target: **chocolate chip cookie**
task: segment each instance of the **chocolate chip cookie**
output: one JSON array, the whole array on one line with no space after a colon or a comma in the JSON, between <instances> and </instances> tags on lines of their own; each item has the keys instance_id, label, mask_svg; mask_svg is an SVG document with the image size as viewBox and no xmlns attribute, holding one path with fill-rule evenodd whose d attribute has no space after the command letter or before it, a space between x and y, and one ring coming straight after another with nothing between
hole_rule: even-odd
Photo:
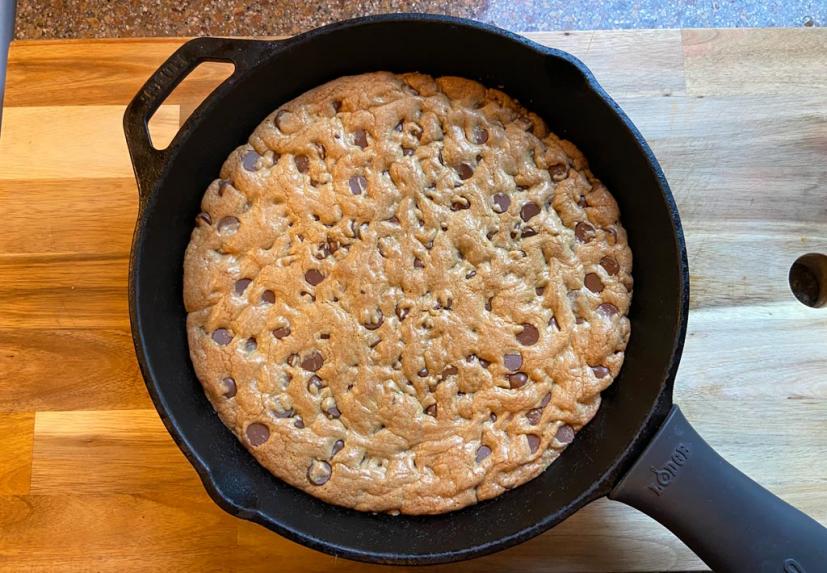
<instances>
[{"instance_id":1,"label":"chocolate chip cookie","mask_svg":"<svg viewBox=\"0 0 827 573\"><path fill-rule=\"evenodd\" d=\"M281 106L260 124L247 142L232 153L206 191L185 258L184 289L190 351L195 371L220 418L265 468L283 480L329 502L361 510L426 514L450 511L487 499L533 479L554 461L599 408L601 391L610 385L620 369L630 331L627 315L632 292L632 257L614 198L593 174L575 146L549 132L543 121L505 94L468 79L410 74L373 73L333 80Z\"/></svg>"}]
</instances>

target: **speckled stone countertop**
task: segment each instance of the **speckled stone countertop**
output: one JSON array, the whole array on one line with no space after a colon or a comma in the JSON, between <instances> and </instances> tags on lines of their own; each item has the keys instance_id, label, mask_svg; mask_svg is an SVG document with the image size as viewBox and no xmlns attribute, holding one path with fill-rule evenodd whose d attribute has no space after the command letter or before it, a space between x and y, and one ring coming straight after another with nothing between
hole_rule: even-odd
<instances>
[{"instance_id":1,"label":"speckled stone countertop","mask_svg":"<svg viewBox=\"0 0 827 573\"><path fill-rule=\"evenodd\" d=\"M601 2L594 0L407 0L343 0L320 2L277 0L265 1L231 0L18 0L16 34L17 39L218 35L290 35L332 22L365 15L392 12L421 12L438 13L471 18L517 31L576 29L811 26L827 24L827 3L823 0L789 0L785 2L766 2L758 0L612 0Z\"/></svg>"}]
</instances>

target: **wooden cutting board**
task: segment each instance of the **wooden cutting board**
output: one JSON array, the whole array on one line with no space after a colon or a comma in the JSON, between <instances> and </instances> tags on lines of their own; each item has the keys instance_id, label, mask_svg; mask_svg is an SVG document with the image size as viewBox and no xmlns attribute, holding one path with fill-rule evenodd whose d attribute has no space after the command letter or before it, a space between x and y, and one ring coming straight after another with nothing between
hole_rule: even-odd
<instances>
[{"instance_id":1,"label":"wooden cutting board","mask_svg":"<svg viewBox=\"0 0 827 573\"><path fill-rule=\"evenodd\" d=\"M127 313L127 261L138 198L120 124L125 105L146 78L183 40L31 41L12 44L0 147L0 571L352 571L367 567L314 552L222 512L207 497L197 477L165 431L148 398L134 358ZM827 251L827 30L823 29L780 30L564 32L529 34L534 39L580 56L631 117L655 150L676 196L686 230L692 281L692 308L685 351L676 386L676 400L707 440L732 462L779 495L827 525L827 308L813 309L796 302L788 286L788 270L799 254ZM457 571L640 571L705 569L704 565L672 535L650 519L613 501L599 500L547 534L514 548L483 559L437 569ZM169 141L178 126L219 77L217 69L198 70L163 106L153 122L156 141Z\"/></svg>"}]
</instances>

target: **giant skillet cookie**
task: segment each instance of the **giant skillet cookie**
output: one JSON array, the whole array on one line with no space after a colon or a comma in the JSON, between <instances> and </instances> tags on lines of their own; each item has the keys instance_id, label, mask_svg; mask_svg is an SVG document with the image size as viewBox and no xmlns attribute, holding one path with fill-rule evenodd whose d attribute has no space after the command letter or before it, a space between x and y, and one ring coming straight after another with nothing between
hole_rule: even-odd
<instances>
[{"instance_id":1,"label":"giant skillet cookie","mask_svg":"<svg viewBox=\"0 0 827 573\"><path fill-rule=\"evenodd\" d=\"M550 464L598 410L601 391L610 385L621 367L629 334L632 259L615 201L574 146L549 132L542 120L503 93L462 78L374 73L333 80L285 104L264 120L246 143L234 151L206 192L185 260L184 290L190 350L195 370L219 416L263 466L281 479L328 502L362 510L424 514L454 510L494 496L534 478Z\"/></svg>"}]
</instances>

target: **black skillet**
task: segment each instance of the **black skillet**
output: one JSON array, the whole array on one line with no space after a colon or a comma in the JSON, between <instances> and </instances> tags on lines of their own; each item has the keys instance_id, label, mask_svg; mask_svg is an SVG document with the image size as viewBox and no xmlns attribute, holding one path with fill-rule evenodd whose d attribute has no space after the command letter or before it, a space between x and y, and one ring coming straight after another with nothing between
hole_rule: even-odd
<instances>
[{"instance_id":1,"label":"black skillet","mask_svg":"<svg viewBox=\"0 0 827 573\"><path fill-rule=\"evenodd\" d=\"M719 457L695 432L672 401L672 388L686 332L689 281L684 241L676 206L660 167L639 132L581 62L570 55L489 26L465 20L423 15L390 15L343 22L282 41L203 38L187 42L156 71L126 109L124 127L140 193L140 210L132 248L129 290L131 326L138 359L151 397L171 435L196 469L211 497L229 513L261 524L293 540L335 555L371 562L417 564L447 562L479 556L517 544L556 525L589 502L606 495L644 511L671 529L712 568L722 571L827 572L827 529L758 486ZM277 106L315 86L339 76L376 70L407 71L466 76L503 89L544 118L556 133L577 143L618 201L635 259L635 291L630 314L632 333L621 374L604 394L600 411L556 462L536 479L493 500L445 515L411 517L367 514L330 505L281 482L262 468L218 419L204 395L189 360L182 295L182 261L202 195L229 153ZM201 104L165 151L153 149L147 130L147 120L178 83L201 62L232 62L236 71Z\"/></svg>"}]
</instances>

